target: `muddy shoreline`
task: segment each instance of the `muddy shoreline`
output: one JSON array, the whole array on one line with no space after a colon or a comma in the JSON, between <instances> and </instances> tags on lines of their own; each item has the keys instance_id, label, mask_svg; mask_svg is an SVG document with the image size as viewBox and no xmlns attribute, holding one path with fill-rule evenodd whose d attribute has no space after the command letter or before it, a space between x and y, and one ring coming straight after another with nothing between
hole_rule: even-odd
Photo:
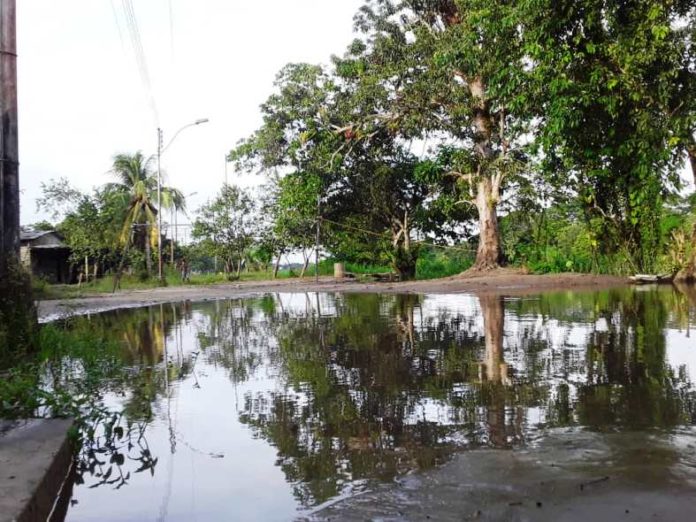
<instances>
[{"instance_id":1,"label":"muddy shoreline","mask_svg":"<svg viewBox=\"0 0 696 522\"><path fill-rule=\"evenodd\" d=\"M183 286L121 291L114 294L98 294L73 299L47 300L37 301L39 320L44 322L69 316L125 308L130 308L170 302L214 300L249 296L267 293L326 292L391 293L443 294L448 293L461 293L521 295L547 291L571 290L576 291L589 291L626 286L629 280L623 277L573 274L529 275L513 271L504 270L495 273L467 274L436 280L387 283L367 283L348 280L339 282L332 277L324 277L317 283L311 278L272 281L231 283L202 286Z\"/></svg>"}]
</instances>

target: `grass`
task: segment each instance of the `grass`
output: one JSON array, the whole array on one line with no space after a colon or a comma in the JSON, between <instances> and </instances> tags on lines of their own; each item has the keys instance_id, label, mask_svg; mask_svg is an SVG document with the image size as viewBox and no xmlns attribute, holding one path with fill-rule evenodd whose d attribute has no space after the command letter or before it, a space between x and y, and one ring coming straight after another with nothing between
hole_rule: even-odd
<instances>
[{"instance_id":1,"label":"grass","mask_svg":"<svg viewBox=\"0 0 696 522\"><path fill-rule=\"evenodd\" d=\"M358 275L379 274L392 272L392 270L389 266L379 265L364 265L348 262L344 264L346 272ZM319 262L319 273L323 276L334 276L334 264L339 261L334 259L326 259ZM307 272L311 275L315 274L314 265L310 265Z\"/></svg>"},{"instance_id":2,"label":"grass","mask_svg":"<svg viewBox=\"0 0 696 522\"><path fill-rule=\"evenodd\" d=\"M446 277L460 273L468 269L473 263L473 257L471 253L459 251L446 251L439 249L422 249L417 264L417 279L424 280ZM52 285L40 279L33 279L34 296L38 299L73 299L98 294L112 293L113 287L113 277L110 276L80 285ZM223 273L208 273L192 274L189 281L184 283L179 272L167 267L165 274L167 286L174 287L187 285L200 286L229 283L230 281L253 282L274 280L272 270L242 272L239 279L231 278ZM144 279L134 275L124 274L121 280L120 290L140 290L160 287L159 281L155 278ZM347 262L345 266L345 270L358 276L389 273L394 270L388 265L365 265ZM319 271L321 276L333 276L335 259L325 259L320 262ZM276 279L289 279L299 277L300 270L285 269L279 271ZM313 277L316 271L312 263L306 271L305 277Z\"/></svg>"},{"instance_id":3,"label":"grass","mask_svg":"<svg viewBox=\"0 0 696 522\"><path fill-rule=\"evenodd\" d=\"M103 278L80 285L67 285L61 284L53 285L35 277L32 282L34 295L36 299L48 300L53 299L74 299L97 294L113 293L113 276L108 276ZM273 279L273 271L256 271L242 272L239 279L231 278L223 273L210 273L192 274L189 281L183 283L180 273L175 270L167 269L165 273L166 286L175 287L188 285L199 286L228 283L232 281L268 281ZM120 290L145 290L160 287L159 281L155 278L143 279L134 275L124 274L121 280ZM280 270L276 279L287 279L299 276L299 272L291 270ZM313 266L307 272L307 276L313 273Z\"/></svg>"}]
</instances>

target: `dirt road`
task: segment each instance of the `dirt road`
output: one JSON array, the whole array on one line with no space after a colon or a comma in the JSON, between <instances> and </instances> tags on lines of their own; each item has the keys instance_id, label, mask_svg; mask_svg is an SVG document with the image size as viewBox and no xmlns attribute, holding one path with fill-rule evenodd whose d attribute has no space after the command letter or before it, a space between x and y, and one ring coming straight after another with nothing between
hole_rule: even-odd
<instances>
[{"instance_id":1,"label":"dirt road","mask_svg":"<svg viewBox=\"0 0 696 522\"><path fill-rule=\"evenodd\" d=\"M446 293L486 293L490 292L517 295L553 290L594 290L627 285L627 278L578 274L529 275L513 270L501 270L496 272L475 274L468 273L448 278L434 280L392 283L366 283L350 280L338 281L331 277L324 277L317 283L311 278L256 282L246 282L201 286L183 286L121 291L114 294L98 294L77 299L47 300L38 302L39 319L43 322L71 315L142 306L167 302L212 300L241 297L266 293L321 292L353 292L441 294Z\"/></svg>"}]
</instances>

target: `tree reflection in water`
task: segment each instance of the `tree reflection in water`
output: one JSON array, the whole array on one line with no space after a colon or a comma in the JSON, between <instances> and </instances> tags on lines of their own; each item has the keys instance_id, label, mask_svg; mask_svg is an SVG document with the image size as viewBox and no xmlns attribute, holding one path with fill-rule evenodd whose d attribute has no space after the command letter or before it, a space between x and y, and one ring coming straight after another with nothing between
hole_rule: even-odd
<instances>
[{"instance_id":1,"label":"tree reflection in water","mask_svg":"<svg viewBox=\"0 0 696 522\"><path fill-rule=\"evenodd\" d=\"M206 372L226 371L234 388L221 401L234 404L240 421L250 427L254 435L277 447L277 463L293 487L298 502L305 507L321 504L368 480L390 480L411 470L429 468L445 460L455 451L475 447L516 448L543 437L545 429L576 426L599 430L667 429L695 423L696 400L687 367L674 367L667 359L667 328L686 330L694 324L696 303L689 292L626 289L595 293L556 293L518 299L491 294L476 296L441 296L346 294L277 295L189 305L155 307L103 316L103 328L124 339L124 357L139 370L123 391L127 418L147 422L153 417L152 403L171 399L170 382L191 379L196 383ZM184 349L177 333L183 323L195 326L197 347ZM261 378L274 384L261 391L244 385ZM170 422L171 451L175 451L177 436ZM166 371L161 370L166 351Z\"/></svg>"},{"instance_id":2,"label":"tree reflection in water","mask_svg":"<svg viewBox=\"0 0 696 522\"><path fill-rule=\"evenodd\" d=\"M240 408L240 420L253 428L255 433L278 448L278 464L295 487L296 496L303 505L315 505L340 494L347 485L363 479L392 479L403 472L434 466L458 448L484 446L508 449L540 435L543 428L578 425L606 429L653 427L666 428L693 422L694 394L685 369L675 370L665 361L665 330L673 304L658 292L615 291L598 294L554 294L532 299L506 299L498 295L481 295L469 312L423 309L429 298L417 296L341 295L306 296L304 309L288 309L281 297L220 303L204 309L209 316L208 331L201 335L202 346L215 345L206 360L228 368L232 381L242 382L261 368L273 372L282 389L246 395ZM584 330L582 345L572 345L569 337L580 323Z\"/></svg>"},{"instance_id":3,"label":"tree reflection in water","mask_svg":"<svg viewBox=\"0 0 696 522\"><path fill-rule=\"evenodd\" d=\"M118 489L128 484L132 474L146 471L154 475L159 458L152 454L146 436L148 426L154 417L153 406L161 397L169 398L169 383L187 378L192 369L194 357L183 355L183 350L175 335L181 321L191 317L190 304L176 304L130 310L122 310L104 314L71 318L66 325L69 329L86 331L94 339L120 339L122 349L117 355L118 361L108 363L108 354L94 354L96 358L105 357L104 362L125 370L100 383L97 395L85 420L89 425L85 427L82 443L76 456L75 471L75 484L87 483L90 487L109 486ZM47 380L54 389L60 382L65 390L70 382L84 383L75 377L83 372L82 362L67 357L55 362L48 361L45 371ZM172 353L167 352L168 339L174 336L176 350ZM76 397L83 393L85 389L74 389ZM176 443L172 434L172 453Z\"/></svg>"}]
</instances>

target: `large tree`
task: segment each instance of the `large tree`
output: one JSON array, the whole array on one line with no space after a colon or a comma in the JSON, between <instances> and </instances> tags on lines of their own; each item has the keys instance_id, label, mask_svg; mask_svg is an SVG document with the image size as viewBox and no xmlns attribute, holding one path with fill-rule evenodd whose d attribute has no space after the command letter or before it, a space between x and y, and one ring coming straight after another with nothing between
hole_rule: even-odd
<instances>
[{"instance_id":1,"label":"large tree","mask_svg":"<svg viewBox=\"0 0 696 522\"><path fill-rule=\"evenodd\" d=\"M264 174L270 179L273 190L271 198L274 244L278 257L291 250L303 251L306 267L309 260L308 253L315 240L314 232L317 222L317 199L326 199L330 193L337 190L342 157L343 140L334 131L335 98L336 89L332 79L322 67L309 64L288 64L278 73L275 84L277 90L261 107L264 123L253 135L239 143L229 155L238 170L245 170Z\"/></svg>"},{"instance_id":2,"label":"large tree","mask_svg":"<svg viewBox=\"0 0 696 522\"><path fill-rule=\"evenodd\" d=\"M619 0L540 0L523 3L520 19L536 86L528 94L533 98L540 124L537 135L545 165L553 183L569 188L571 196L577 196L599 247L609 255L621 250L631 259L635 269L653 270L660 245L660 221L665 195L680 184L678 172L685 156L693 148L695 87L693 43L695 2L691 0L649 0L630 2Z\"/></svg>"},{"instance_id":3,"label":"large tree","mask_svg":"<svg viewBox=\"0 0 696 522\"><path fill-rule=\"evenodd\" d=\"M262 107L264 123L251 137L238 145L231 155L239 168L267 172L276 187L274 218L278 246L306 252L314 242L314 233L317 220L317 199L321 200L320 218L325 222L322 240L338 257L353 261L363 256L354 249L368 249L390 259L398 273L407 278L415 276L416 249L412 245L412 236L423 220L426 201L436 183L432 177L421 175L420 162L409 150L406 134L378 114L392 103L393 90L378 82L375 76L361 74L366 71L360 58L349 56L335 60L335 74L328 74L321 67L304 64L290 64L279 73L276 83L277 90ZM366 47L355 44L351 52L361 54Z\"/></svg>"},{"instance_id":4,"label":"large tree","mask_svg":"<svg viewBox=\"0 0 696 522\"><path fill-rule=\"evenodd\" d=\"M527 75L523 42L516 17L517 3L499 0L368 0L356 17L356 24L365 37L351 46L345 59L354 61L353 68L362 83L370 89L387 89L389 103L377 107L374 113L354 119L348 127L352 133L368 139L382 126L406 139L434 140L460 149L457 162L448 174L458 179L463 188L464 201L477 209L480 237L475 269L497 268L501 260L498 208L506 179L521 170L520 154L529 126L529 113L524 92L521 88Z\"/></svg>"}]
</instances>

